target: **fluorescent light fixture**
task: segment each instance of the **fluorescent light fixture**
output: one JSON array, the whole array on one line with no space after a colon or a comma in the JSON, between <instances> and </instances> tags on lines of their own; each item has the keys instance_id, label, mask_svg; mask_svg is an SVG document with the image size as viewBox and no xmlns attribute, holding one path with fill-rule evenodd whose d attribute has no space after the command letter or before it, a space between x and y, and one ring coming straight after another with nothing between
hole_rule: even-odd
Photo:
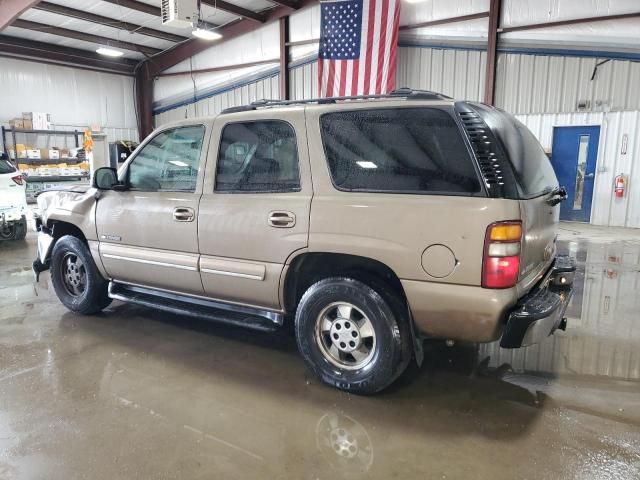
<instances>
[{"instance_id":1,"label":"fluorescent light fixture","mask_svg":"<svg viewBox=\"0 0 640 480\"><path fill-rule=\"evenodd\" d=\"M222 38L222 35L217 32L201 28L197 28L192 31L192 33L194 36L204 40L213 41Z\"/></svg>"},{"instance_id":2,"label":"fluorescent light fixture","mask_svg":"<svg viewBox=\"0 0 640 480\"><path fill-rule=\"evenodd\" d=\"M377 168L377 165L374 163L370 161L357 161L356 163L362 168L369 169L373 169Z\"/></svg>"},{"instance_id":3,"label":"fluorescent light fixture","mask_svg":"<svg viewBox=\"0 0 640 480\"><path fill-rule=\"evenodd\" d=\"M105 56L114 57L118 57L122 56L124 52L117 50L105 47L101 47L96 50L97 53Z\"/></svg>"}]
</instances>

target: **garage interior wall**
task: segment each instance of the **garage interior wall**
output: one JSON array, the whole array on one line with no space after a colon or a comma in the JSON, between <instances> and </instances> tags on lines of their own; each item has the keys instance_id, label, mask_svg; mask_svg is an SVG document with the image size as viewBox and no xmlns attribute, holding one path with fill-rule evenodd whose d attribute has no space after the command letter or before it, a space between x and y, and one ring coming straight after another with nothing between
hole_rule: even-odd
<instances>
[{"instance_id":1,"label":"garage interior wall","mask_svg":"<svg viewBox=\"0 0 640 480\"><path fill-rule=\"evenodd\" d=\"M3 57L0 62L0 123L7 126L10 119L22 116L23 111L47 112L51 115L52 128L63 130L79 129L98 124L106 134L109 141L118 140L138 140L137 124L135 110L133 77L78 69L70 67L45 64Z\"/></svg>"},{"instance_id":2,"label":"garage interior wall","mask_svg":"<svg viewBox=\"0 0 640 480\"><path fill-rule=\"evenodd\" d=\"M631 18L506 33L501 36L496 69L496 105L516 115L532 129L547 151L551 150L553 126L565 125L601 125L601 132L591 224L640 228L640 138L638 119L640 114L640 65L640 19ZM482 101L486 66L487 17L468 21L401 31L396 85L437 91L459 99ZM156 125L197 115L215 115L225 108L265 98L279 99L279 68L275 63L217 73L163 77L155 81L154 110ZM277 25L273 24L209 49L174 67L170 71L184 71L276 58L279 35ZM584 2L580 0L503 0L501 27L584 18ZM402 5L401 26L488 11L490 0L449 0ZM289 61L290 99L303 99L317 97L317 42L292 47ZM305 42L319 38L320 8L316 6L293 14L290 18L290 42ZM597 0L590 3L589 16L637 13L637 2L630 0ZM613 177L623 173L629 180L627 194L623 199L613 199ZM621 155L620 146L625 133L628 139L627 154ZM229 57L230 52L241 52L241 59Z\"/></svg>"}]
</instances>

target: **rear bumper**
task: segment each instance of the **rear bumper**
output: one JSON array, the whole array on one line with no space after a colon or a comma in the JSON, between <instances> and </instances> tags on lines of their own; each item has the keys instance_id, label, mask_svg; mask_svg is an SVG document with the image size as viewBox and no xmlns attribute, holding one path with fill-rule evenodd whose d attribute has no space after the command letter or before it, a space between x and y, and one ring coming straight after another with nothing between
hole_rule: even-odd
<instances>
[{"instance_id":1,"label":"rear bumper","mask_svg":"<svg viewBox=\"0 0 640 480\"><path fill-rule=\"evenodd\" d=\"M521 299L508 315L500 344L504 348L518 348L539 343L558 329L564 330L566 323L564 316L567 307L573 293L573 282L576 268L574 262L570 257L558 256L547 274L535 288Z\"/></svg>"}]
</instances>

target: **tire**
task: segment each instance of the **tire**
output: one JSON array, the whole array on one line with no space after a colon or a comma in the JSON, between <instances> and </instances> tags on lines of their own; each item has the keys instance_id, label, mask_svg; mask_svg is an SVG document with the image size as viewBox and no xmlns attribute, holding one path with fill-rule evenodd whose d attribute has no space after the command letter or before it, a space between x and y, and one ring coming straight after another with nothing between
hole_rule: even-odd
<instances>
[{"instance_id":1,"label":"tire","mask_svg":"<svg viewBox=\"0 0 640 480\"><path fill-rule=\"evenodd\" d=\"M88 248L85 243L76 237L70 235L66 235L57 240L54 246L50 262L51 279L58 298L71 311L86 315L98 313L110 304L111 300L108 296L108 282L102 277L95 264Z\"/></svg>"},{"instance_id":2,"label":"tire","mask_svg":"<svg viewBox=\"0 0 640 480\"><path fill-rule=\"evenodd\" d=\"M27 220L25 216L22 216L22 218L20 222L16 224L15 236L15 240L23 240L26 238L27 232Z\"/></svg>"},{"instance_id":3,"label":"tire","mask_svg":"<svg viewBox=\"0 0 640 480\"><path fill-rule=\"evenodd\" d=\"M358 394L373 394L386 388L405 370L411 357L411 335L407 319L401 302L381 285L376 285L375 289L355 279L343 277L330 277L313 284L302 297L297 309L295 321L296 338L299 349L308 367L325 383L348 392Z\"/></svg>"}]
</instances>

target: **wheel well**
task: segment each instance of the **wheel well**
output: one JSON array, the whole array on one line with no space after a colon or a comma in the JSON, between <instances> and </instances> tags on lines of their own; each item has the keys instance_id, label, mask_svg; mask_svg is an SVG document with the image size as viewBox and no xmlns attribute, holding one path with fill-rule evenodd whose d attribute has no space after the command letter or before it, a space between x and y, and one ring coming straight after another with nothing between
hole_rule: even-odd
<instances>
[{"instance_id":1,"label":"wheel well","mask_svg":"<svg viewBox=\"0 0 640 480\"><path fill-rule=\"evenodd\" d=\"M71 235L76 237L88 245L88 242L84 234L81 229L74 225L70 223L62 221L53 221L50 228L55 241L56 241L63 236L67 235Z\"/></svg>"},{"instance_id":2,"label":"wheel well","mask_svg":"<svg viewBox=\"0 0 640 480\"><path fill-rule=\"evenodd\" d=\"M327 253L306 253L295 258L288 270L284 286L284 302L285 310L289 313L294 313L300 298L311 285L324 278L335 276L344 276L356 279L365 283L369 282L382 283L393 292L397 294L399 299L406 304L406 299L402 285L396 274L384 263L365 257L347 254Z\"/></svg>"}]
</instances>

